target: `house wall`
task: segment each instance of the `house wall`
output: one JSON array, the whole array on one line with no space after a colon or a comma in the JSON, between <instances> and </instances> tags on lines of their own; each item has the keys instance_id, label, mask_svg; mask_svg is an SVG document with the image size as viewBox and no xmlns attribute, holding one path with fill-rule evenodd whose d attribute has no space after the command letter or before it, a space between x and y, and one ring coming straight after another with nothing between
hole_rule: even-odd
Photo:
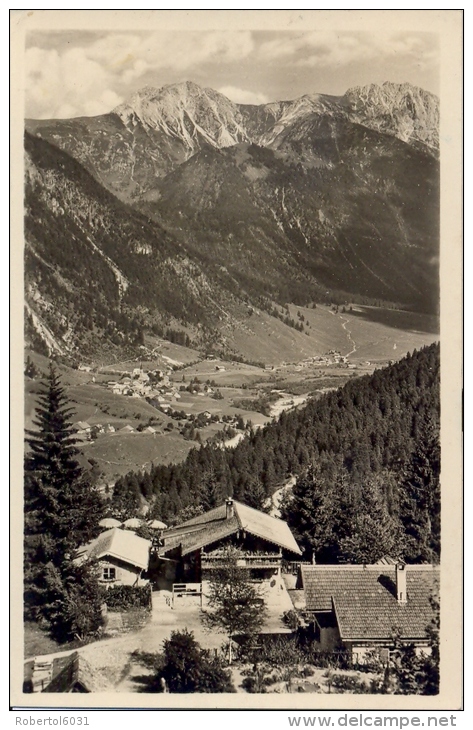
<instances>
[{"instance_id":1,"label":"house wall","mask_svg":"<svg viewBox=\"0 0 473 730\"><path fill-rule=\"evenodd\" d=\"M100 569L100 583L104 585L131 585L142 586L147 584L148 580L141 577L142 570L136 566L133 566L112 556L109 556L99 561ZM115 568L115 580L104 579L103 576L104 568Z\"/></svg>"},{"instance_id":2,"label":"house wall","mask_svg":"<svg viewBox=\"0 0 473 730\"><path fill-rule=\"evenodd\" d=\"M358 644L350 642L344 642L343 645L350 653L352 662L358 664L363 665L373 657L373 652L378 653L382 648L391 650L389 651L394 651L394 646L388 641L384 642L374 642L363 644ZM415 652L417 656L423 655L430 655L431 651L431 648L423 643L421 643L415 647Z\"/></svg>"}]
</instances>

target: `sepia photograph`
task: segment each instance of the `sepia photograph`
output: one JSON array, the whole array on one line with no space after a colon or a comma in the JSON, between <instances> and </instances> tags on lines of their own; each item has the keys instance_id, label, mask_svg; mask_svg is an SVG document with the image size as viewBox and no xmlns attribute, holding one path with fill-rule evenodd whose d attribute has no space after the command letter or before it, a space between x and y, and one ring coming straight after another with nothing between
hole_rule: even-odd
<instances>
[{"instance_id":1,"label":"sepia photograph","mask_svg":"<svg viewBox=\"0 0 473 730\"><path fill-rule=\"evenodd\" d=\"M13 507L12 703L21 707L246 708L461 708L462 657L461 644L461 155L462 11L33 11L11 10L13 191L15 357Z\"/></svg>"}]
</instances>

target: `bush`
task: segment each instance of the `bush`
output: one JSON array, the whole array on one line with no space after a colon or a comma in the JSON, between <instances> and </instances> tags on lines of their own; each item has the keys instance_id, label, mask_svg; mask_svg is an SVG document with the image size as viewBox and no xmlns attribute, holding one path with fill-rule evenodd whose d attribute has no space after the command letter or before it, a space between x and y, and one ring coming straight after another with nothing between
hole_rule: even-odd
<instances>
[{"instance_id":1,"label":"bush","mask_svg":"<svg viewBox=\"0 0 473 730\"><path fill-rule=\"evenodd\" d=\"M335 692L342 693L365 694L370 691L369 686L357 676L350 676L338 674L334 674L331 678L331 687L337 691Z\"/></svg>"},{"instance_id":2,"label":"bush","mask_svg":"<svg viewBox=\"0 0 473 730\"><path fill-rule=\"evenodd\" d=\"M281 666L294 665L301 663L305 660L304 654L296 639L292 636L288 639L284 639L280 637L275 638L269 635L267 639L259 636L257 642L251 641L244 643L240 646L240 657L245 660L253 662L263 661L267 664L275 668L280 668Z\"/></svg>"},{"instance_id":3,"label":"bush","mask_svg":"<svg viewBox=\"0 0 473 730\"><path fill-rule=\"evenodd\" d=\"M293 631L296 631L299 625L299 619L297 614L295 610L284 611L282 618L283 622Z\"/></svg>"},{"instance_id":4,"label":"bush","mask_svg":"<svg viewBox=\"0 0 473 730\"><path fill-rule=\"evenodd\" d=\"M135 608L151 608L151 589L150 585L139 587L124 585L117 585L109 588L106 592L105 597L105 601L108 609L116 611L126 611Z\"/></svg>"},{"instance_id":5,"label":"bush","mask_svg":"<svg viewBox=\"0 0 473 730\"><path fill-rule=\"evenodd\" d=\"M315 671L313 667L308 665L305 665L301 671L301 676L304 678L310 677L314 675Z\"/></svg>"},{"instance_id":6,"label":"bush","mask_svg":"<svg viewBox=\"0 0 473 730\"><path fill-rule=\"evenodd\" d=\"M235 692L229 670L224 669L221 661L217 656L212 657L209 651L202 649L194 637L193 633L186 630L180 632L172 632L170 640L164 640L164 665L158 676L158 680L164 679L171 693L214 693Z\"/></svg>"},{"instance_id":7,"label":"bush","mask_svg":"<svg viewBox=\"0 0 473 730\"><path fill-rule=\"evenodd\" d=\"M352 668L352 661L349 652L343 650L335 651L311 651L310 649L306 651L306 657L310 662L312 664L317 667L322 668L328 667L329 668L348 669Z\"/></svg>"},{"instance_id":8,"label":"bush","mask_svg":"<svg viewBox=\"0 0 473 730\"><path fill-rule=\"evenodd\" d=\"M251 693L266 693L266 688L272 684L280 681L280 677L271 674L272 668L268 665L255 663L252 669L247 670L241 673L245 675L241 685L246 692Z\"/></svg>"}]
</instances>

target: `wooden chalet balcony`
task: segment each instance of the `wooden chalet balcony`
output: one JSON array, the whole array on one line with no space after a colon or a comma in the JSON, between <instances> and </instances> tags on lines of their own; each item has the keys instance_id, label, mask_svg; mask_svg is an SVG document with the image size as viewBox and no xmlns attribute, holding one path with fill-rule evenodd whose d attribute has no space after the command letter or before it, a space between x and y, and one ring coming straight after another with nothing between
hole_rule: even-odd
<instances>
[{"instance_id":1,"label":"wooden chalet balcony","mask_svg":"<svg viewBox=\"0 0 473 730\"><path fill-rule=\"evenodd\" d=\"M237 561L237 566L250 569L263 568L268 568L270 569L279 567L282 559L282 553L246 552L242 552ZM209 553L201 552L201 568L209 570L216 569L223 565L226 558L225 552L217 552Z\"/></svg>"}]
</instances>

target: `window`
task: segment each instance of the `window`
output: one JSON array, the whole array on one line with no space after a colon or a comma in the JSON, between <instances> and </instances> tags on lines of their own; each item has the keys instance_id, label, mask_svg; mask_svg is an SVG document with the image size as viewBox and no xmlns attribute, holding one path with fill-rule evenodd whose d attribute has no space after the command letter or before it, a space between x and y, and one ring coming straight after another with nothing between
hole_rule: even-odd
<instances>
[{"instance_id":1,"label":"window","mask_svg":"<svg viewBox=\"0 0 473 730\"><path fill-rule=\"evenodd\" d=\"M103 579L106 580L115 580L116 578L116 569L111 567L105 567L103 570Z\"/></svg>"}]
</instances>

